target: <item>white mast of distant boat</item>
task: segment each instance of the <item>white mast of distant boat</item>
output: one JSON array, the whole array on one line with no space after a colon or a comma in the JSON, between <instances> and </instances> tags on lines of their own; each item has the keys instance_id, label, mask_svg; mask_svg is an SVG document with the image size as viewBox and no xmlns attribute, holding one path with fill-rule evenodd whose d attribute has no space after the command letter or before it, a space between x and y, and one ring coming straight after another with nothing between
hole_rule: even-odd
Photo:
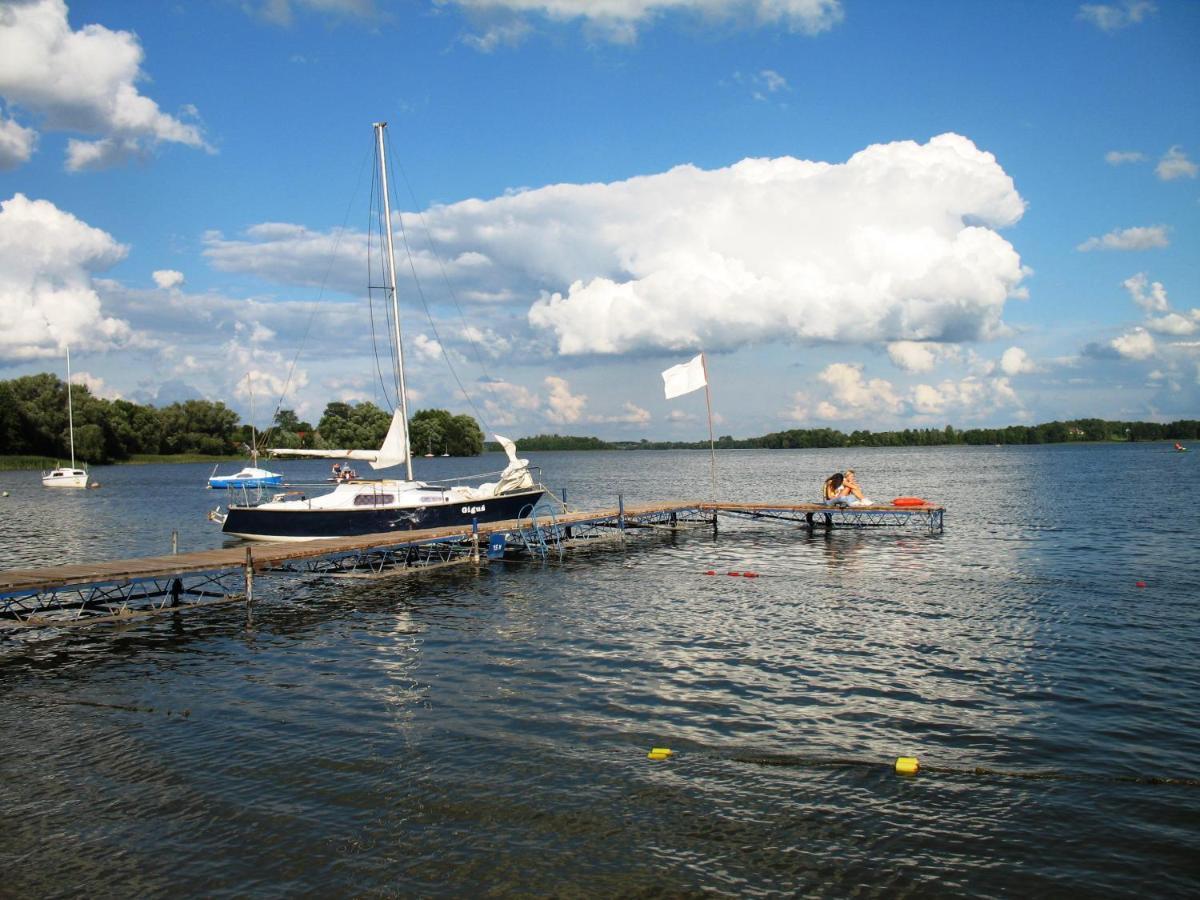
<instances>
[{"instance_id":1,"label":"white mast of distant boat","mask_svg":"<svg viewBox=\"0 0 1200 900\"><path fill-rule=\"evenodd\" d=\"M66 357L67 379L66 383L68 406L69 441L71 461L70 469L65 469L58 467L49 472L42 472L42 484L49 487L87 487L88 472L77 469L74 448L73 407L71 392L71 375L69 346L66 346Z\"/></svg>"},{"instance_id":2,"label":"white mast of distant boat","mask_svg":"<svg viewBox=\"0 0 1200 900\"><path fill-rule=\"evenodd\" d=\"M72 470L76 468L75 459L73 433L73 406L71 392L71 375L69 345L66 348L67 390L68 408L69 430L69 439L71 462L71 466Z\"/></svg>"}]
</instances>

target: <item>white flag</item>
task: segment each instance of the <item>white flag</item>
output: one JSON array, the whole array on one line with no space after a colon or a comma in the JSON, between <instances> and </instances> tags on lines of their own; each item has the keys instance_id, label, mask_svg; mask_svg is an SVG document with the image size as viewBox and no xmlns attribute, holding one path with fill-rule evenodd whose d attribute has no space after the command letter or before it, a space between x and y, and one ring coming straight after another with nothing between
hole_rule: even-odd
<instances>
[{"instance_id":1,"label":"white flag","mask_svg":"<svg viewBox=\"0 0 1200 900\"><path fill-rule=\"evenodd\" d=\"M704 367L703 354L701 353L686 363L674 366L662 372L666 399L671 399L691 392L703 387L707 384Z\"/></svg>"}]
</instances>

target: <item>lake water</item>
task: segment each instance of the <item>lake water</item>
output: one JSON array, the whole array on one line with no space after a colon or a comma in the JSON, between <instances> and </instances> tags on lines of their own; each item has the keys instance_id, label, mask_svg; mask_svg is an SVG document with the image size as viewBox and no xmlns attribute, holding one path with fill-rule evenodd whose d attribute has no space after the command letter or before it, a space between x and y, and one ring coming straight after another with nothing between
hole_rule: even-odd
<instances>
[{"instance_id":1,"label":"lake water","mask_svg":"<svg viewBox=\"0 0 1200 900\"><path fill-rule=\"evenodd\" d=\"M720 531L640 536L545 563L496 563L356 584L260 578L253 627L235 605L134 624L0 638L1 894L21 897L454 895L651 896L1196 896L1200 891L1200 453L1171 454L1163 444L1135 445L719 452L720 494L735 500L813 499L824 475L850 464L870 498L920 495L946 504L945 533L885 529L809 534L793 525L722 522ZM169 552L173 530L183 551L223 545L204 515L224 497L203 489L209 465L97 468L98 491L49 492L32 473L0 472L0 566L13 567ZM547 483L582 507L704 496L709 491L709 455L697 452L529 453ZM418 460L418 475L432 478L501 466L491 458ZM322 462L281 462L291 481L323 477ZM918 777L894 774L896 756L920 758ZM646 760L651 746L675 750L669 761ZM703 573L753 569L757 580Z\"/></svg>"}]
</instances>

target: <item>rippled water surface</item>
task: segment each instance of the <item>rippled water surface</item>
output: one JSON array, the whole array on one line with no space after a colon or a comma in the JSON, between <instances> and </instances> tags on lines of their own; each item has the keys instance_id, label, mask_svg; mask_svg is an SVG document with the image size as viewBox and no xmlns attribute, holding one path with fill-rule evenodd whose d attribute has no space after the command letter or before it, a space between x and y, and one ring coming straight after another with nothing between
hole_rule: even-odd
<instances>
[{"instance_id":1,"label":"rippled water surface","mask_svg":"<svg viewBox=\"0 0 1200 900\"><path fill-rule=\"evenodd\" d=\"M790 524L722 521L719 533L651 534L544 563L499 563L354 584L261 579L253 626L232 606L130 625L0 638L0 802L3 896L673 895L980 896L1193 896L1200 892L1200 515L1200 454L1133 445L718 453L722 495L737 500L811 499L825 474L851 464L871 498L920 495L946 504L945 534L889 529L810 534ZM7 568L169 552L173 531L183 551L223 545L203 515L224 498L203 488L210 467L183 465L96 469L100 490L54 493L32 473L0 472L0 564ZM710 483L707 453L529 453L549 484L583 507L704 496ZM419 461L417 475L432 478L500 465L492 459ZM321 463L282 463L289 480L317 479ZM921 759L917 778L893 774L899 755ZM671 760L647 761L650 746L673 748Z\"/></svg>"}]
</instances>

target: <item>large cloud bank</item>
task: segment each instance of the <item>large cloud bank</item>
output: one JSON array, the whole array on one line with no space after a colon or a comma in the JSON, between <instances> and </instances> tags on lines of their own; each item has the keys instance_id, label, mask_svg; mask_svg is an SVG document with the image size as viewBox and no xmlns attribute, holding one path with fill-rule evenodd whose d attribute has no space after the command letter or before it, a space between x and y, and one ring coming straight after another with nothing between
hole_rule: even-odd
<instances>
[{"instance_id":1,"label":"large cloud bank","mask_svg":"<svg viewBox=\"0 0 1200 900\"><path fill-rule=\"evenodd\" d=\"M551 341L556 352L571 355L728 349L778 339L855 344L912 341L952 343L1001 336L1006 299L1023 295L1024 270L1015 249L995 230L1019 221L1025 204L995 158L963 137L947 133L922 144L906 141L868 147L840 165L784 158L744 160L730 167L708 171L690 165L610 184L558 184L484 200L469 200L404 215L405 234L429 235L439 249L436 259L417 239L412 266L425 280L448 276L461 299L493 308L526 304L528 323ZM248 229L240 239L206 235L206 253L215 267L294 284L360 284L365 235L318 234L295 224L265 223Z\"/></svg>"},{"instance_id":2,"label":"large cloud bank","mask_svg":"<svg viewBox=\"0 0 1200 900\"><path fill-rule=\"evenodd\" d=\"M0 203L0 363L58 355L64 346L99 349L117 346L131 339L130 327L122 320L104 316L92 280L92 273L110 267L125 257L126 249L105 232L88 225L46 201L29 199L20 194Z\"/></svg>"},{"instance_id":3,"label":"large cloud bank","mask_svg":"<svg viewBox=\"0 0 1200 900\"><path fill-rule=\"evenodd\" d=\"M947 133L922 144L903 142L871 146L838 165L787 158L746 160L715 172L684 165L663 174L609 185L555 186L485 203L460 204L442 211L441 221L497 261L509 259L516 246L544 271L571 278L569 289L543 297L529 310L530 323L553 333L563 354L613 354L645 349L725 348L776 338L846 342L911 340L954 341L985 338L999 333L1005 300L1016 292L1024 274L1017 252L995 229L1016 223L1025 207L1011 180L994 158L964 137Z\"/></svg>"},{"instance_id":4,"label":"large cloud bank","mask_svg":"<svg viewBox=\"0 0 1200 900\"><path fill-rule=\"evenodd\" d=\"M532 28L523 17L539 16L558 21L582 20L594 33L616 42L630 42L636 39L638 27L669 13L691 14L719 22L727 20L744 21L756 26L774 27L811 35L827 31L839 23L843 17L840 0L586 0L435 0L440 5L455 5L479 20L484 32L467 42L487 52L502 44L519 42Z\"/></svg>"},{"instance_id":5,"label":"large cloud bank","mask_svg":"<svg viewBox=\"0 0 1200 900\"><path fill-rule=\"evenodd\" d=\"M142 50L136 35L92 24L75 31L68 25L66 4L60 0L21 0L0 3L0 96L11 106L36 116L47 129L101 135L94 141L70 140L66 167L71 170L104 168L144 154L157 143L172 142L199 148L207 147L197 127L162 112L154 101L139 93L135 83L141 79ZM35 148L35 131L2 116L0 109L0 168L12 168L27 160Z\"/></svg>"}]
</instances>

